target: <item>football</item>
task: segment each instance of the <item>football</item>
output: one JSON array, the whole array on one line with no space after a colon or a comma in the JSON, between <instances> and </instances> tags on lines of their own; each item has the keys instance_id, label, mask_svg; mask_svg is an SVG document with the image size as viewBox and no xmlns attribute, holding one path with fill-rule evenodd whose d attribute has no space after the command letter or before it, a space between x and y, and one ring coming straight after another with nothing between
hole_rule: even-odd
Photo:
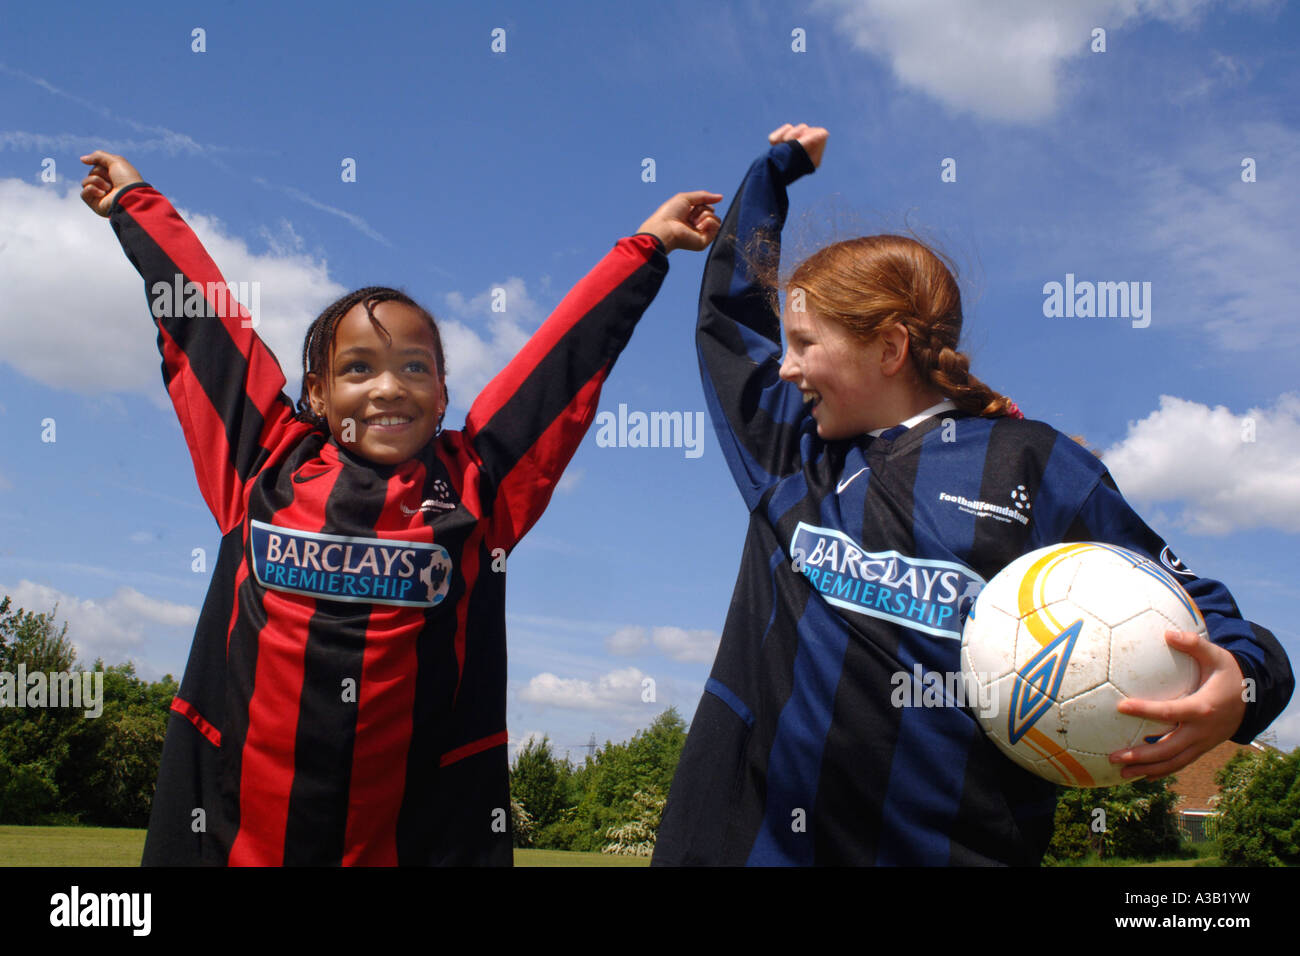
<instances>
[{"instance_id":1,"label":"football","mask_svg":"<svg viewBox=\"0 0 1300 956\"><path fill-rule=\"evenodd\" d=\"M961 647L963 679L981 705L971 708L986 733L1006 756L1037 775L1067 787L1102 787L1120 784L1123 766L1107 760L1111 752L1162 737L1174 727L1118 712L1115 705L1126 697L1166 700L1186 695L1197 687L1199 675L1195 659L1169 648L1163 636L1168 629L1208 634L1199 610L1170 572L1146 557L1112 545L1088 542L1056 545L1025 554L1001 570L979 594L965 622Z\"/></svg>"}]
</instances>

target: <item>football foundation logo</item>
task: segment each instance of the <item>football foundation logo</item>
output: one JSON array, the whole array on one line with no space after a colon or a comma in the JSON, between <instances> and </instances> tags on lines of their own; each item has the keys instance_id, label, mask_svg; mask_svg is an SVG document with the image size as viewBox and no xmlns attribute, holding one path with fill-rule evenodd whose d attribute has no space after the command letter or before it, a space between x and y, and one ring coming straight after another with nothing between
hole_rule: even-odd
<instances>
[{"instance_id":1,"label":"football foundation logo","mask_svg":"<svg viewBox=\"0 0 1300 956\"><path fill-rule=\"evenodd\" d=\"M249 531L255 577L264 587L330 600L427 607L439 604L448 593L452 568L451 556L440 544L333 535L281 527L253 520Z\"/></svg>"}]
</instances>

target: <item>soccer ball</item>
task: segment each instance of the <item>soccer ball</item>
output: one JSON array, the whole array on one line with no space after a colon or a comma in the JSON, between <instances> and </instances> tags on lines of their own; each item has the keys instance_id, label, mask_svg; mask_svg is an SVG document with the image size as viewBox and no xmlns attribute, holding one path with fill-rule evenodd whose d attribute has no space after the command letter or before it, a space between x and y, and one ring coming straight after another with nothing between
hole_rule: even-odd
<instances>
[{"instance_id":1,"label":"soccer ball","mask_svg":"<svg viewBox=\"0 0 1300 956\"><path fill-rule=\"evenodd\" d=\"M1165 700L1184 696L1196 688L1200 676L1194 659L1169 647L1163 637L1168 629L1208 634L1197 606L1168 571L1144 556L1106 543L1076 543L1051 546L1021 556L996 575L978 595L964 626L960 659L966 687L973 691L972 709L984 730L1003 753L1028 770L1061 786L1102 787L1120 784L1123 765L1109 763L1108 753L1165 736L1174 727L1118 712L1115 705L1125 697Z\"/></svg>"}]
</instances>

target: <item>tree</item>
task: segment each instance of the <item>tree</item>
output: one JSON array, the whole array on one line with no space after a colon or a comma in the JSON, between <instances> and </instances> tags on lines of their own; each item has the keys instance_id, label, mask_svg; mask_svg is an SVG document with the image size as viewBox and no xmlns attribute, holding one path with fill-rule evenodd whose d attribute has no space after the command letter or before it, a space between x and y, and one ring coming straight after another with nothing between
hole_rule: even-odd
<instances>
[{"instance_id":1,"label":"tree","mask_svg":"<svg viewBox=\"0 0 1300 956\"><path fill-rule=\"evenodd\" d=\"M1300 866L1300 748L1285 757L1274 751L1240 751L1216 774L1216 781L1221 783L1219 833L1221 860L1225 865L1248 866Z\"/></svg>"},{"instance_id":2,"label":"tree","mask_svg":"<svg viewBox=\"0 0 1300 956\"><path fill-rule=\"evenodd\" d=\"M28 672L71 672L75 659L75 650L66 636L68 626L66 621L60 630L55 627L57 604L49 613L32 613L21 608L10 612L11 599L6 595L0 603L0 671L16 672L19 664L23 664Z\"/></svg>"},{"instance_id":3,"label":"tree","mask_svg":"<svg viewBox=\"0 0 1300 956\"><path fill-rule=\"evenodd\" d=\"M88 720L85 710L62 706L0 708L0 823L26 824L80 822L114 826L144 826L148 819L170 706L178 687L170 675L152 684L139 679L130 663L107 667L99 660L90 672L102 692L100 716ZM83 681L86 671L74 670L75 652L67 636L67 625L55 626L57 608L42 614L12 609L9 597L0 602L0 669L14 675L21 664L29 675L37 672L70 674Z\"/></svg>"},{"instance_id":4,"label":"tree","mask_svg":"<svg viewBox=\"0 0 1300 956\"><path fill-rule=\"evenodd\" d=\"M1045 862L1083 859L1088 856L1151 859L1177 853L1181 844L1174 808L1177 795L1166 786L1173 778L1155 780L1142 779L1109 788L1068 788L1061 791L1058 799L1053 837L1045 857Z\"/></svg>"},{"instance_id":5,"label":"tree","mask_svg":"<svg viewBox=\"0 0 1300 956\"><path fill-rule=\"evenodd\" d=\"M608 742L574 774L575 808L564 817L556 835L569 841L566 848L592 851L601 850L607 842L609 828L624 826L628 820L640 819L641 812L635 796L638 791L646 794L668 792L685 740L686 725L675 709L670 707L656 718L649 727L637 732L630 740L622 744Z\"/></svg>"},{"instance_id":6,"label":"tree","mask_svg":"<svg viewBox=\"0 0 1300 956\"><path fill-rule=\"evenodd\" d=\"M666 799L657 789L652 787L649 792L637 790L633 795L634 817L619 826L607 828L607 836L612 840L601 849L605 854L648 857L652 855Z\"/></svg>"},{"instance_id":7,"label":"tree","mask_svg":"<svg viewBox=\"0 0 1300 956\"><path fill-rule=\"evenodd\" d=\"M518 752L511 768L510 785L512 799L517 800L532 822L535 833L559 821L562 810L568 805L572 771L567 762L556 757L547 735L540 740L531 739Z\"/></svg>"}]
</instances>

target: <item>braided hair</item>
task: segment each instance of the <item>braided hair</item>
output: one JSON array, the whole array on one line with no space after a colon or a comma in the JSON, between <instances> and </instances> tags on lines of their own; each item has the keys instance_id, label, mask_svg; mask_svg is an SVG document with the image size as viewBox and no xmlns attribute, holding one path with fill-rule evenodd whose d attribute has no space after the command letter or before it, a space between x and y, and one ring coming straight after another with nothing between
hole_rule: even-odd
<instances>
[{"instance_id":1,"label":"braided hair","mask_svg":"<svg viewBox=\"0 0 1300 956\"><path fill-rule=\"evenodd\" d=\"M787 288L804 290L807 307L827 319L836 321L865 342L890 325L900 325L907 331L909 354L921 382L936 389L966 413L988 417L1019 414L1011 400L990 388L969 372L969 357L957 350L962 324L960 292L951 270L934 251L912 238L894 235L877 235L843 241L825 247L802 262L789 277Z\"/></svg>"},{"instance_id":2,"label":"braided hair","mask_svg":"<svg viewBox=\"0 0 1300 956\"><path fill-rule=\"evenodd\" d=\"M432 333L438 374L443 377L444 417L448 399L445 383L446 367L441 338L435 319L429 312L404 293L390 287L372 286L356 290L340 298L325 308L309 327L304 338L302 358L303 380L295 418L328 433L329 427L326 418L314 412L310 403L308 377L312 374L328 376L328 362L339 322L356 304L362 304L373 326L391 344L391 336L373 313L374 305L386 301L395 301L415 308L426 321ZM441 430L442 415L437 426Z\"/></svg>"}]
</instances>

